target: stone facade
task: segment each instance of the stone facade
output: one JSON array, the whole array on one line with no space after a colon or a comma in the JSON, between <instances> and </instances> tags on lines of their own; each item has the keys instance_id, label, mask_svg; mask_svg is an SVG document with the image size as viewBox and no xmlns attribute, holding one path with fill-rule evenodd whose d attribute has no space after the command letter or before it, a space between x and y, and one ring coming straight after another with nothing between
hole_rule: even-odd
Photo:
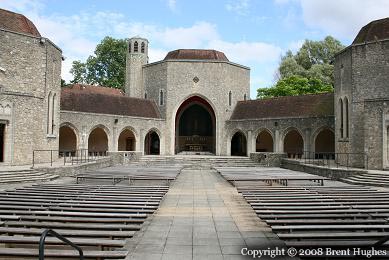
<instances>
[{"instance_id":1,"label":"stone facade","mask_svg":"<svg viewBox=\"0 0 389 260\"><path fill-rule=\"evenodd\" d=\"M33 150L42 149L58 149L58 128L60 120L59 115L60 78L61 66L61 50L52 43L48 39L31 35L1 29L0 35L0 123L5 125L4 142L4 153L3 164L31 164ZM49 153L40 153L41 160L48 160Z\"/></svg>"}]
</instances>

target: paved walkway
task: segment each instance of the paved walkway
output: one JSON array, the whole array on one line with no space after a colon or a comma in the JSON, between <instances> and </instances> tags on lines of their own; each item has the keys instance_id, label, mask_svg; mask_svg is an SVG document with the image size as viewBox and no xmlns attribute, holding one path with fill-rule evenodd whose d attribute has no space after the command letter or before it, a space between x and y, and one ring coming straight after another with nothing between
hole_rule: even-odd
<instances>
[{"instance_id":1,"label":"paved walkway","mask_svg":"<svg viewBox=\"0 0 389 260\"><path fill-rule=\"evenodd\" d=\"M250 259L250 257L243 257L240 253L243 247L259 248L258 247L268 248L282 247L283 243L272 233L270 228L257 217L255 213L242 196L215 171L211 170L183 170L172 186L159 209L152 219L149 225L133 239L132 238L127 246L132 253L127 259L167 259L171 260L178 259L210 259L214 260L225 259Z\"/></svg>"}]
</instances>

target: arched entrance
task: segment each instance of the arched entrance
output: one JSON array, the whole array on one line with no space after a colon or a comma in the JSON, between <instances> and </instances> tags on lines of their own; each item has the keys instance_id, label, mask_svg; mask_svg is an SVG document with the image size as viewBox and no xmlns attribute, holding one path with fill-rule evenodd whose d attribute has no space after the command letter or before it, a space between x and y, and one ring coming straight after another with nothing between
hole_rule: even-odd
<instances>
[{"instance_id":1,"label":"arched entrance","mask_svg":"<svg viewBox=\"0 0 389 260\"><path fill-rule=\"evenodd\" d=\"M96 127L90 134L88 140L88 151L95 154L101 155L105 155L106 151L108 151L108 138L106 132L100 127Z\"/></svg>"},{"instance_id":2,"label":"arched entrance","mask_svg":"<svg viewBox=\"0 0 389 260\"><path fill-rule=\"evenodd\" d=\"M256 152L273 152L273 139L271 135L268 131L264 130L262 130L258 135L256 139Z\"/></svg>"},{"instance_id":3,"label":"arched entrance","mask_svg":"<svg viewBox=\"0 0 389 260\"><path fill-rule=\"evenodd\" d=\"M215 136L216 120L214 111L208 102L202 98L197 96L193 96L182 103L177 111L175 121L175 132L176 130L175 139L175 153L179 153L184 151L199 152L206 152L215 153Z\"/></svg>"},{"instance_id":4,"label":"arched entrance","mask_svg":"<svg viewBox=\"0 0 389 260\"><path fill-rule=\"evenodd\" d=\"M234 156L246 156L247 154L247 141L245 135L241 132L237 131L233 136L231 140L231 155Z\"/></svg>"},{"instance_id":5,"label":"arched entrance","mask_svg":"<svg viewBox=\"0 0 389 260\"><path fill-rule=\"evenodd\" d=\"M315 139L315 153L334 153L335 151L335 137L334 132L329 129L324 129L319 132Z\"/></svg>"},{"instance_id":6,"label":"arched entrance","mask_svg":"<svg viewBox=\"0 0 389 260\"><path fill-rule=\"evenodd\" d=\"M5 154L5 126L7 125L0 123L0 162L4 162Z\"/></svg>"},{"instance_id":7,"label":"arched entrance","mask_svg":"<svg viewBox=\"0 0 389 260\"><path fill-rule=\"evenodd\" d=\"M302 137L300 134L297 130L291 130L285 135L284 140L284 152L288 154L288 158L301 158L303 153L304 146L304 142Z\"/></svg>"},{"instance_id":8,"label":"arched entrance","mask_svg":"<svg viewBox=\"0 0 389 260\"><path fill-rule=\"evenodd\" d=\"M75 153L77 149L77 137L75 131L70 127L66 125L60 127L59 132L59 152L61 153L68 152Z\"/></svg>"},{"instance_id":9,"label":"arched entrance","mask_svg":"<svg viewBox=\"0 0 389 260\"><path fill-rule=\"evenodd\" d=\"M133 132L129 129L124 129L120 134L118 140L118 151L135 151L136 140Z\"/></svg>"},{"instance_id":10,"label":"arched entrance","mask_svg":"<svg viewBox=\"0 0 389 260\"><path fill-rule=\"evenodd\" d=\"M145 138L145 154L148 155L159 155L160 153L160 139L158 134L154 131L149 131Z\"/></svg>"}]
</instances>

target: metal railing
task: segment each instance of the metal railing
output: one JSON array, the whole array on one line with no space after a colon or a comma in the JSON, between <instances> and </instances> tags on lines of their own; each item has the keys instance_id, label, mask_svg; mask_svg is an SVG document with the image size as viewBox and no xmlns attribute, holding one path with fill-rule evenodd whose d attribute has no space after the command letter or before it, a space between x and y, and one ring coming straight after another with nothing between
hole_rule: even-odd
<instances>
[{"instance_id":1,"label":"metal railing","mask_svg":"<svg viewBox=\"0 0 389 260\"><path fill-rule=\"evenodd\" d=\"M32 167L33 167L38 163L50 163L50 166L53 166L53 162L60 160L58 159L63 159L63 165L66 165L68 163L72 165L75 164L85 163L87 162L94 161L98 158L103 156L107 156L107 151L90 151L87 149L80 149L76 150L33 150Z\"/></svg>"},{"instance_id":2,"label":"metal railing","mask_svg":"<svg viewBox=\"0 0 389 260\"><path fill-rule=\"evenodd\" d=\"M334 167L338 168L342 166L348 168L352 167L357 168L363 168L368 169L368 155L364 153L354 153L332 152L320 152L304 151L301 158L305 164L313 164L323 166L325 166L329 168Z\"/></svg>"},{"instance_id":3,"label":"metal railing","mask_svg":"<svg viewBox=\"0 0 389 260\"><path fill-rule=\"evenodd\" d=\"M65 243L69 245L75 249L79 252L79 259L82 260L84 259L84 256L82 248L78 246L63 236L56 232L50 229L46 229L41 235L39 243L39 260L44 260L45 256L44 254L45 246L45 242L46 238L48 235L52 235L56 237Z\"/></svg>"}]
</instances>

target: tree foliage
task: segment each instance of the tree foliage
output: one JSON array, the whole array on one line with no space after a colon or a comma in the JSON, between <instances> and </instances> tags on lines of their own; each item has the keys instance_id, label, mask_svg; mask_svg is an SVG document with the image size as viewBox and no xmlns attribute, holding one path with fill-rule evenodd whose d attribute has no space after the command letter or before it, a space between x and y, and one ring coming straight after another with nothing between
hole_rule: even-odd
<instances>
[{"instance_id":1,"label":"tree foliage","mask_svg":"<svg viewBox=\"0 0 389 260\"><path fill-rule=\"evenodd\" d=\"M336 39L328 35L324 40L320 41L305 40L305 42L295 55L289 50L282 58L278 70L278 80L276 84L269 88L259 88L257 91L257 98L280 96L298 95L333 91L334 80L333 75L334 66L330 63L335 54L345 47Z\"/></svg>"},{"instance_id":2,"label":"tree foliage","mask_svg":"<svg viewBox=\"0 0 389 260\"><path fill-rule=\"evenodd\" d=\"M124 88L125 78L125 71L126 57L127 43L126 39L116 39L109 37L105 37L96 47L94 54L87 58L86 62L76 61L73 62L72 67L70 71L73 76L71 83L77 83L99 85L116 88Z\"/></svg>"}]
</instances>

